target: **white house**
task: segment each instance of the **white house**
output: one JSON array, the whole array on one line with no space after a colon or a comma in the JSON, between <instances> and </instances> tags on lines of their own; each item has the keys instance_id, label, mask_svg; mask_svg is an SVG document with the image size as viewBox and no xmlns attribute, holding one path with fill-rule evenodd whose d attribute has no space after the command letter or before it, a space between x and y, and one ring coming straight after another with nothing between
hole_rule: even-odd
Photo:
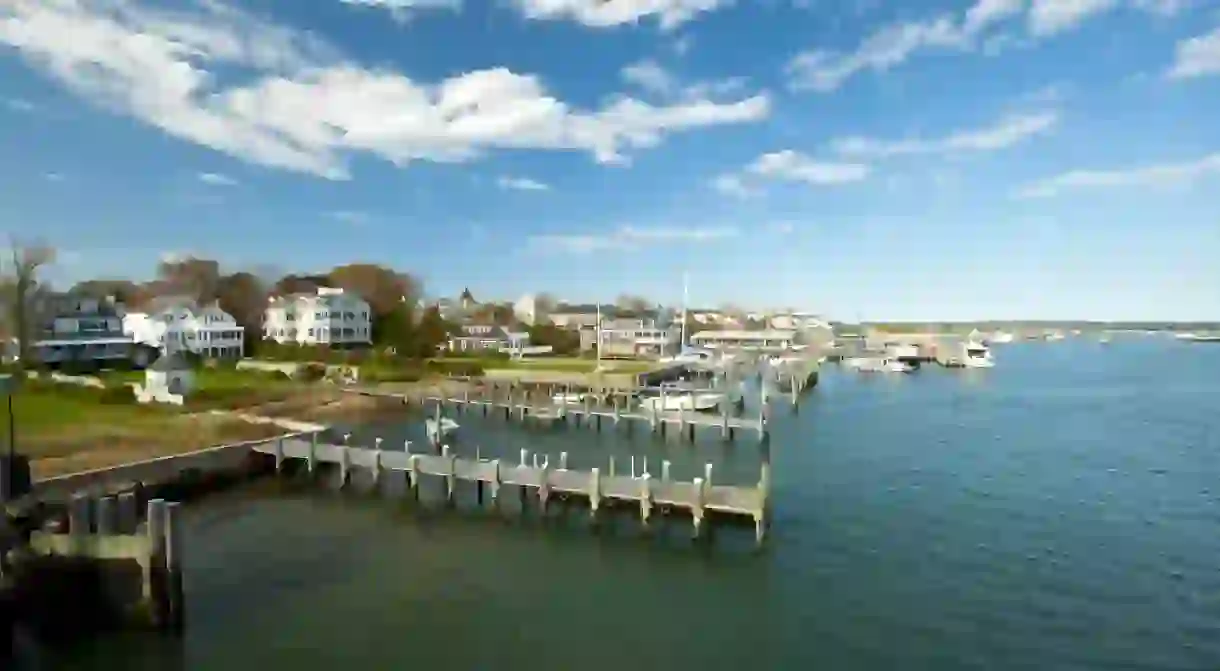
<instances>
[{"instance_id":1,"label":"white house","mask_svg":"<svg viewBox=\"0 0 1220 671\"><path fill-rule=\"evenodd\" d=\"M372 331L371 310L369 304L358 296L338 288L318 287L316 294L302 293L269 297L264 319L264 337L280 343L293 343L303 345L321 345L344 346L371 344Z\"/></svg>"},{"instance_id":2,"label":"white house","mask_svg":"<svg viewBox=\"0 0 1220 671\"><path fill-rule=\"evenodd\" d=\"M218 358L241 358L244 353L243 337L245 329L236 323L235 319L217 305L200 306L188 297L164 297L153 301L145 311L127 313L123 318L123 331L131 336L135 342L157 348L167 355L183 352L190 352L202 356Z\"/></svg>"}]
</instances>

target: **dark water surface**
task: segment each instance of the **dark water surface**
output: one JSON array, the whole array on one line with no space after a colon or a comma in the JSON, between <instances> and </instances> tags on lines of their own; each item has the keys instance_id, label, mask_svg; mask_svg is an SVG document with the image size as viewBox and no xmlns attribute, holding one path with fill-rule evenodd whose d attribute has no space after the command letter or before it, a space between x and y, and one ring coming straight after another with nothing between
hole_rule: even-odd
<instances>
[{"instance_id":1,"label":"dark water surface","mask_svg":"<svg viewBox=\"0 0 1220 671\"><path fill-rule=\"evenodd\" d=\"M712 549L691 546L685 517L642 539L630 514L622 512L598 535L586 529L584 509L552 511L552 520L475 510L468 500L455 512L422 513L407 503L326 491L324 487L272 484L216 498L189 510L188 567L189 632L179 645L141 639L102 641L63 662L70 669L407 669L694 669L1220 669L1220 347L1132 337L1106 347L1087 340L1009 345L997 350L998 368L978 371L923 370L912 376L863 376L829 369L795 416L781 406L770 451L774 465L773 522L765 550L752 552L752 529L723 529ZM533 431L458 416L464 427L459 451L513 455L523 446L553 455L568 450L571 468L600 465L617 453L619 472L629 471L627 454L672 459L674 477L690 478L710 460L717 480L754 482L762 449L751 437L725 447L709 435L699 446L637 434L631 439L578 430ZM353 444L386 435L385 448L419 434L416 420L411 427L366 427L353 433ZM516 496L505 490L506 509L516 507Z\"/></svg>"}]
</instances>

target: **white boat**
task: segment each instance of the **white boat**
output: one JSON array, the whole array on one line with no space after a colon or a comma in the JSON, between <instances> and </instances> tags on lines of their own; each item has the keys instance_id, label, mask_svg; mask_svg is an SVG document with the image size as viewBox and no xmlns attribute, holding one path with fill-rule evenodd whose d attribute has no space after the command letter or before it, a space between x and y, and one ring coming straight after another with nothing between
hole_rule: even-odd
<instances>
[{"instance_id":1,"label":"white boat","mask_svg":"<svg viewBox=\"0 0 1220 671\"><path fill-rule=\"evenodd\" d=\"M1066 336L1062 333L1058 332L1048 334L1045 338L1048 341L1060 341L1064 340Z\"/></svg>"},{"instance_id":2,"label":"white boat","mask_svg":"<svg viewBox=\"0 0 1220 671\"><path fill-rule=\"evenodd\" d=\"M726 400L734 401L733 394L715 390L703 390L683 389L679 387L665 388L664 395L648 396L641 400L641 408L647 411L659 412L670 411L706 411L718 409Z\"/></svg>"},{"instance_id":3,"label":"white boat","mask_svg":"<svg viewBox=\"0 0 1220 671\"><path fill-rule=\"evenodd\" d=\"M966 368L989 368L994 366L994 360L989 348L980 342L968 342L963 347L964 355L962 362Z\"/></svg>"},{"instance_id":4,"label":"white boat","mask_svg":"<svg viewBox=\"0 0 1220 671\"><path fill-rule=\"evenodd\" d=\"M999 331L991 335L990 343L995 344L1006 344L1011 343L1015 340L1013 334L1007 332Z\"/></svg>"},{"instance_id":5,"label":"white boat","mask_svg":"<svg viewBox=\"0 0 1220 671\"><path fill-rule=\"evenodd\" d=\"M906 362L897 359L885 358L878 358L876 359L863 359L861 363L855 365L854 367L861 372L881 372L910 373L916 370L914 366Z\"/></svg>"},{"instance_id":6,"label":"white boat","mask_svg":"<svg viewBox=\"0 0 1220 671\"><path fill-rule=\"evenodd\" d=\"M561 393L556 394L552 397L552 401L558 405L582 404L584 402L587 395L584 393Z\"/></svg>"},{"instance_id":7,"label":"white boat","mask_svg":"<svg viewBox=\"0 0 1220 671\"><path fill-rule=\"evenodd\" d=\"M436 442L450 435L460 428L459 424L450 418L444 417L439 420L439 431L437 420L432 418L425 419L425 429L427 436L431 441Z\"/></svg>"},{"instance_id":8,"label":"white boat","mask_svg":"<svg viewBox=\"0 0 1220 671\"><path fill-rule=\"evenodd\" d=\"M1220 334L1205 334L1186 333L1175 335L1178 339L1190 342L1211 343L1215 343L1220 342Z\"/></svg>"}]
</instances>

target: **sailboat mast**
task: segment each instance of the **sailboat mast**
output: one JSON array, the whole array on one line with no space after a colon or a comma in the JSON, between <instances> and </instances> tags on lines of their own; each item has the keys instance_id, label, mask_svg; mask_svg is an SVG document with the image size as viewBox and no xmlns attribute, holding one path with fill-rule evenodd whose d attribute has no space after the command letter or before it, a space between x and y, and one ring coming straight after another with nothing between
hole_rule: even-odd
<instances>
[{"instance_id":1,"label":"sailboat mast","mask_svg":"<svg viewBox=\"0 0 1220 671\"><path fill-rule=\"evenodd\" d=\"M687 340L687 332L686 334L687 322L688 292L688 274L683 272L683 296L681 322L680 348L680 352L685 349Z\"/></svg>"},{"instance_id":2,"label":"sailboat mast","mask_svg":"<svg viewBox=\"0 0 1220 671\"><path fill-rule=\"evenodd\" d=\"M597 304L596 315L596 338L597 336L596 350L597 364L600 365L602 342L602 322L600 300Z\"/></svg>"}]
</instances>

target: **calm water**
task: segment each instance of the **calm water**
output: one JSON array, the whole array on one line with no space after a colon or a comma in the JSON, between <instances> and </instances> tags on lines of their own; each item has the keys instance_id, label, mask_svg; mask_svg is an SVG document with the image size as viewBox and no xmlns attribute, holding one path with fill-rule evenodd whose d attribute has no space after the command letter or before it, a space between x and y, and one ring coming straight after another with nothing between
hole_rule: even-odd
<instances>
[{"instance_id":1,"label":"calm water","mask_svg":"<svg viewBox=\"0 0 1220 671\"><path fill-rule=\"evenodd\" d=\"M1135 338L1104 347L1091 341L1015 344L997 350L998 368L986 371L924 370L913 376L871 377L828 371L796 416L780 410L770 451L775 468L774 521L765 551L751 552L752 530L723 529L711 550L690 546L685 519L643 540L625 512L597 536L584 527L584 510L555 511L549 521L471 510L427 515L406 504L289 485L265 487L219 498L190 511L189 632L181 646L139 640L102 642L63 664L72 669L401 669L420 662L434 669L814 668L821 669L1219 669L1220 654L1220 347ZM628 470L627 454L674 460L674 477L692 477L703 462L714 461L716 480L755 481L761 449L751 438L727 447L710 437L699 446L647 437L615 438L583 430L527 431L463 418L463 451L513 454L524 445L553 454L569 450L571 467L598 465L617 453L620 473ZM355 431L354 444L389 435L385 448L404 439L403 427L382 426Z\"/></svg>"}]
</instances>

